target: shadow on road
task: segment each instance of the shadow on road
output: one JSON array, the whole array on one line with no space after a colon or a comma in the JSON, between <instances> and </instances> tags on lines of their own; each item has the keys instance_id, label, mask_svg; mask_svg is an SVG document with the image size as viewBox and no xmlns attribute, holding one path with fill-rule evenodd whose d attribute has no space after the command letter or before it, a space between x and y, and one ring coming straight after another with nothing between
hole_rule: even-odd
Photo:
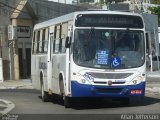
<instances>
[{"instance_id":1,"label":"shadow on road","mask_svg":"<svg viewBox=\"0 0 160 120\"><path fill-rule=\"evenodd\" d=\"M160 103L160 99L151 97L145 96L143 100L138 99L134 100L133 99L131 100L129 105L121 105L119 101L117 101L109 99L105 99L89 98L82 98L72 99L71 102L71 108L74 109L78 110L89 109L93 109L110 108L127 107L144 106L152 105L153 104ZM54 100L52 97L51 102L54 104L62 105L63 107L63 101L61 97L57 96L55 97L54 95Z\"/></svg>"},{"instance_id":2,"label":"shadow on road","mask_svg":"<svg viewBox=\"0 0 160 120\"><path fill-rule=\"evenodd\" d=\"M127 106L121 105L119 101L113 101L109 99L105 99L89 98L85 99L83 98L79 98L77 99L73 99L71 105L72 105L71 108L74 109L80 110L87 109L93 109L110 108L127 107L129 106ZM40 92L36 90L24 89L13 89L8 90L0 90L0 93L3 95L9 96L13 96L12 98L13 100L14 96L21 99L22 95L24 98L24 94L27 97L29 96L27 95L33 94L35 96L40 94ZM145 96L143 101L138 100L131 100L131 104L130 102L129 107L142 106L146 106L158 103L160 103L160 95L153 95L154 96L159 96L159 98L157 97L158 98L151 97L153 96L152 95L149 95ZM51 100L52 103L55 104L63 106L63 101L61 97L57 96L52 96L53 98ZM39 95L38 101L42 101L41 100ZM22 94L19 94L20 92ZM16 94L17 92L18 94ZM29 98L25 98L27 99Z\"/></svg>"}]
</instances>

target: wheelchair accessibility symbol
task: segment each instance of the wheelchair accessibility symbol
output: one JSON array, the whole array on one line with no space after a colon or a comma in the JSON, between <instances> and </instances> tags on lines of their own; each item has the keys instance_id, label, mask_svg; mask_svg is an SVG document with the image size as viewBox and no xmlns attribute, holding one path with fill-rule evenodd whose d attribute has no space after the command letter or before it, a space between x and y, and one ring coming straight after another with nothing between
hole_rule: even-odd
<instances>
[{"instance_id":1,"label":"wheelchair accessibility symbol","mask_svg":"<svg viewBox=\"0 0 160 120\"><path fill-rule=\"evenodd\" d=\"M121 63L121 61L119 57L116 57L112 58L111 62L112 60L112 67L119 67Z\"/></svg>"}]
</instances>

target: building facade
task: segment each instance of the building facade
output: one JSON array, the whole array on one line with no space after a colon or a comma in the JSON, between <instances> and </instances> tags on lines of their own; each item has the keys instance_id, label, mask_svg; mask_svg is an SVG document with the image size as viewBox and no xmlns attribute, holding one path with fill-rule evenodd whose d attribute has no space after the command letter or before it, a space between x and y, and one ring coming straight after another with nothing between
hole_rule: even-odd
<instances>
[{"instance_id":1,"label":"building facade","mask_svg":"<svg viewBox=\"0 0 160 120\"><path fill-rule=\"evenodd\" d=\"M31 73L31 59L32 33L34 25L37 23L53 18L75 11L78 11L86 9L86 8L79 7L74 5L68 5L60 3L53 2L45 0L1 0L0 3L0 39L0 50L3 66L3 76L5 80L13 79L14 80L18 80L22 78L29 78ZM8 27L9 25L14 26L15 35L13 39L9 40L8 37Z\"/></svg>"}]
</instances>

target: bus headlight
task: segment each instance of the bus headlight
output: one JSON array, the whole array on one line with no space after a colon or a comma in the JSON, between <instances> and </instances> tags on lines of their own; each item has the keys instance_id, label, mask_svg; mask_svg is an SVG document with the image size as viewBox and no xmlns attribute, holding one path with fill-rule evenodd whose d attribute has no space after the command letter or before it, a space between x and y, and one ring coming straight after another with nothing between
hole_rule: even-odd
<instances>
[{"instance_id":1,"label":"bus headlight","mask_svg":"<svg viewBox=\"0 0 160 120\"><path fill-rule=\"evenodd\" d=\"M89 81L81 77L81 78L77 80L79 82L77 83L84 84L91 84Z\"/></svg>"},{"instance_id":2,"label":"bus headlight","mask_svg":"<svg viewBox=\"0 0 160 120\"><path fill-rule=\"evenodd\" d=\"M85 79L81 79L81 83L85 84L87 81Z\"/></svg>"},{"instance_id":3,"label":"bus headlight","mask_svg":"<svg viewBox=\"0 0 160 120\"><path fill-rule=\"evenodd\" d=\"M141 83L145 78L144 76L140 75L139 75L133 79L134 80L130 81L128 85L136 85Z\"/></svg>"},{"instance_id":4,"label":"bus headlight","mask_svg":"<svg viewBox=\"0 0 160 120\"><path fill-rule=\"evenodd\" d=\"M73 77L73 79L77 81L78 83L83 84L92 84L88 81L90 80L87 80L84 76L79 74L75 74Z\"/></svg>"}]
</instances>

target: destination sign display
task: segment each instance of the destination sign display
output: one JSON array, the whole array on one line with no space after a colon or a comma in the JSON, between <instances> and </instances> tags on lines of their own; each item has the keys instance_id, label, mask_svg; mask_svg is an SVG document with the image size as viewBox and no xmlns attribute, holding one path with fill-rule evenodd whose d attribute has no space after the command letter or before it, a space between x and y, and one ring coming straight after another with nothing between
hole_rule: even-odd
<instances>
[{"instance_id":1,"label":"destination sign display","mask_svg":"<svg viewBox=\"0 0 160 120\"><path fill-rule=\"evenodd\" d=\"M140 29L144 27L143 24L142 18L138 16L124 15L119 15L113 14L115 15L111 14L113 15L107 14L79 14L81 15L77 15L77 18L75 22L75 26L78 27L106 27L123 28L140 28Z\"/></svg>"}]
</instances>

